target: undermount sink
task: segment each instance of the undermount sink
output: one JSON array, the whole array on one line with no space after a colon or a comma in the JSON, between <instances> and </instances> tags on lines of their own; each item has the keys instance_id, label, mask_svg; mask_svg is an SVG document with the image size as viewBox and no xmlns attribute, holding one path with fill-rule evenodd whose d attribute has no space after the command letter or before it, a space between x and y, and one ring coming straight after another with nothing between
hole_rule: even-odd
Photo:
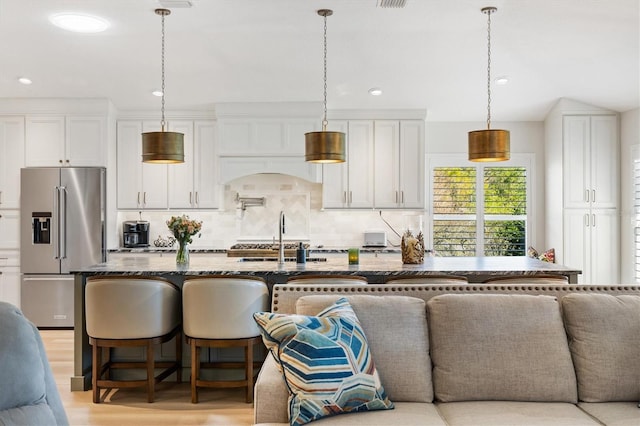
<instances>
[{"instance_id":1,"label":"undermount sink","mask_svg":"<svg viewBox=\"0 0 640 426\"><path fill-rule=\"evenodd\" d=\"M251 262L272 261L278 261L277 257L243 257L238 260L240 262ZM327 258L315 257L310 257L305 260L308 262L322 262L327 261ZM284 260L286 262L296 262L296 257L285 257Z\"/></svg>"}]
</instances>

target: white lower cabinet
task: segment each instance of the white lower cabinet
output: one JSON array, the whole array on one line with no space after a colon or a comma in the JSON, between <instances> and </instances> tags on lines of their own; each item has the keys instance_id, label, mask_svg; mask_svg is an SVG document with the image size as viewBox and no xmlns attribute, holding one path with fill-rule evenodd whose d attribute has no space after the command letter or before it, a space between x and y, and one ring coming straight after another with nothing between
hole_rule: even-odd
<instances>
[{"instance_id":1,"label":"white lower cabinet","mask_svg":"<svg viewBox=\"0 0 640 426\"><path fill-rule=\"evenodd\" d=\"M20 308L20 278L19 255L19 250L0 250L0 301L8 302Z\"/></svg>"},{"instance_id":2,"label":"white lower cabinet","mask_svg":"<svg viewBox=\"0 0 640 426\"><path fill-rule=\"evenodd\" d=\"M19 210L0 210L0 249L19 249L20 245L19 225L20 219Z\"/></svg>"},{"instance_id":3,"label":"white lower cabinet","mask_svg":"<svg viewBox=\"0 0 640 426\"><path fill-rule=\"evenodd\" d=\"M618 230L619 226L618 213L616 209L566 209L564 213L564 265L582 270L582 274L578 276L578 283L583 284L603 284L619 282L618 272L619 268Z\"/></svg>"}]
</instances>

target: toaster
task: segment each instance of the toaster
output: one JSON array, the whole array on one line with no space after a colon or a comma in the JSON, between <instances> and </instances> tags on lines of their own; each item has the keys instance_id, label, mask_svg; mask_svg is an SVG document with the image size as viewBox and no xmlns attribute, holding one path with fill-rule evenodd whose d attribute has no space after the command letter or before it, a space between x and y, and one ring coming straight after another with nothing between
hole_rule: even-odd
<instances>
[{"instance_id":1,"label":"toaster","mask_svg":"<svg viewBox=\"0 0 640 426\"><path fill-rule=\"evenodd\" d=\"M364 234L364 247L386 247L387 243L386 232L384 231L366 231Z\"/></svg>"}]
</instances>

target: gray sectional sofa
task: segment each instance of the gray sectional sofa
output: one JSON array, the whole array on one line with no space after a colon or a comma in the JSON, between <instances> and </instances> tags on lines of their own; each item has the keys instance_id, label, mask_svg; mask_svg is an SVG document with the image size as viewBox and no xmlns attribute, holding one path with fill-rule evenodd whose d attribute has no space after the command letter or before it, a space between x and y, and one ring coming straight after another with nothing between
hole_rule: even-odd
<instances>
[{"instance_id":1,"label":"gray sectional sofa","mask_svg":"<svg viewBox=\"0 0 640 426\"><path fill-rule=\"evenodd\" d=\"M640 286L537 285L533 283L516 285L438 285L298 286L276 285L273 290L272 309L274 313L315 315L341 298L346 298L355 312L365 333L377 371L393 409L343 414L322 418L311 423L321 425L456 425L482 426L543 425L563 426L586 425L639 426L640 420ZM288 424L288 386L273 358L268 355L255 386L255 423L262 425Z\"/></svg>"},{"instance_id":2,"label":"gray sectional sofa","mask_svg":"<svg viewBox=\"0 0 640 426\"><path fill-rule=\"evenodd\" d=\"M17 307L5 302L0 302L0 426L27 425L60 426L69 424L67 417L60 398L39 332L35 326L25 318Z\"/></svg>"}]
</instances>

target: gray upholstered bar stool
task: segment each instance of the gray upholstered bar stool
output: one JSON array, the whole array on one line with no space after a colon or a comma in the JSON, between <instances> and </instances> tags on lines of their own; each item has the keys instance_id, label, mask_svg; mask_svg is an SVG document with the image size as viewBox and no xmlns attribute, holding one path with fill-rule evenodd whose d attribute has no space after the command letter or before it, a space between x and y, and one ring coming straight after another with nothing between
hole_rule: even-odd
<instances>
[{"instance_id":1,"label":"gray upholstered bar stool","mask_svg":"<svg viewBox=\"0 0 640 426\"><path fill-rule=\"evenodd\" d=\"M286 283L289 285L307 285L311 284L318 285L365 285L369 283L365 277L354 275L300 275L296 276L292 276L288 278Z\"/></svg>"},{"instance_id":2,"label":"gray upholstered bar stool","mask_svg":"<svg viewBox=\"0 0 640 426\"><path fill-rule=\"evenodd\" d=\"M439 274L437 275L428 275L416 276L412 275L394 276L390 276L385 280L385 284L403 285L408 284L467 284L468 280L467 277L463 276L444 274Z\"/></svg>"},{"instance_id":3,"label":"gray upholstered bar stool","mask_svg":"<svg viewBox=\"0 0 640 426\"><path fill-rule=\"evenodd\" d=\"M183 329L191 350L191 387L192 403L198 403L198 387L228 388L239 387L246 387L246 400L249 404L253 401L254 371L254 345L262 342L259 330L253 318L253 313L269 310L270 298L268 288L265 281L261 278L249 276L239 276L219 275L213 276L192 277L185 279L183 286ZM221 348L244 347L244 362L202 362L200 355L202 347L209 348ZM239 380L207 380L200 378L200 368L244 368L244 378Z\"/></svg>"},{"instance_id":4,"label":"gray upholstered bar stool","mask_svg":"<svg viewBox=\"0 0 640 426\"><path fill-rule=\"evenodd\" d=\"M488 284L529 284L533 285L542 284L555 284L562 285L569 284L568 276L557 274L539 274L537 275L524 275L502 276L497 276L484 280L483 283Z\"/></svg>"},{"instance_id":5,"label":"gray upholstered bar stool","mask_svg":"<svg viewBox=\"0 0 640 426\"><path fill-rule=\"evenodd\" d=\"M93 347L92 354L92 382L94 403L100 403L100 390L106 388L119 388L146 387L148 402L153 402L155 394L155 385L177 371L177 383L181 382L182 337L181 333L180 294L179 288L167 280L156 277L130 276L95 276L87 278L85 293L86 325L89 342ZM120 362L111 360L111 349L119 347L144 347L146 352L146 361ZM114 380L111 376L111 370L119 368L142 368L146 370L146 378L141 380ZM169 341L175 337L175 361L156 362L154 346ZM163 369L156 376L155 372L156 368ZM102 355L106 348L106 358Z\"/></svg>"}]
</instances>

